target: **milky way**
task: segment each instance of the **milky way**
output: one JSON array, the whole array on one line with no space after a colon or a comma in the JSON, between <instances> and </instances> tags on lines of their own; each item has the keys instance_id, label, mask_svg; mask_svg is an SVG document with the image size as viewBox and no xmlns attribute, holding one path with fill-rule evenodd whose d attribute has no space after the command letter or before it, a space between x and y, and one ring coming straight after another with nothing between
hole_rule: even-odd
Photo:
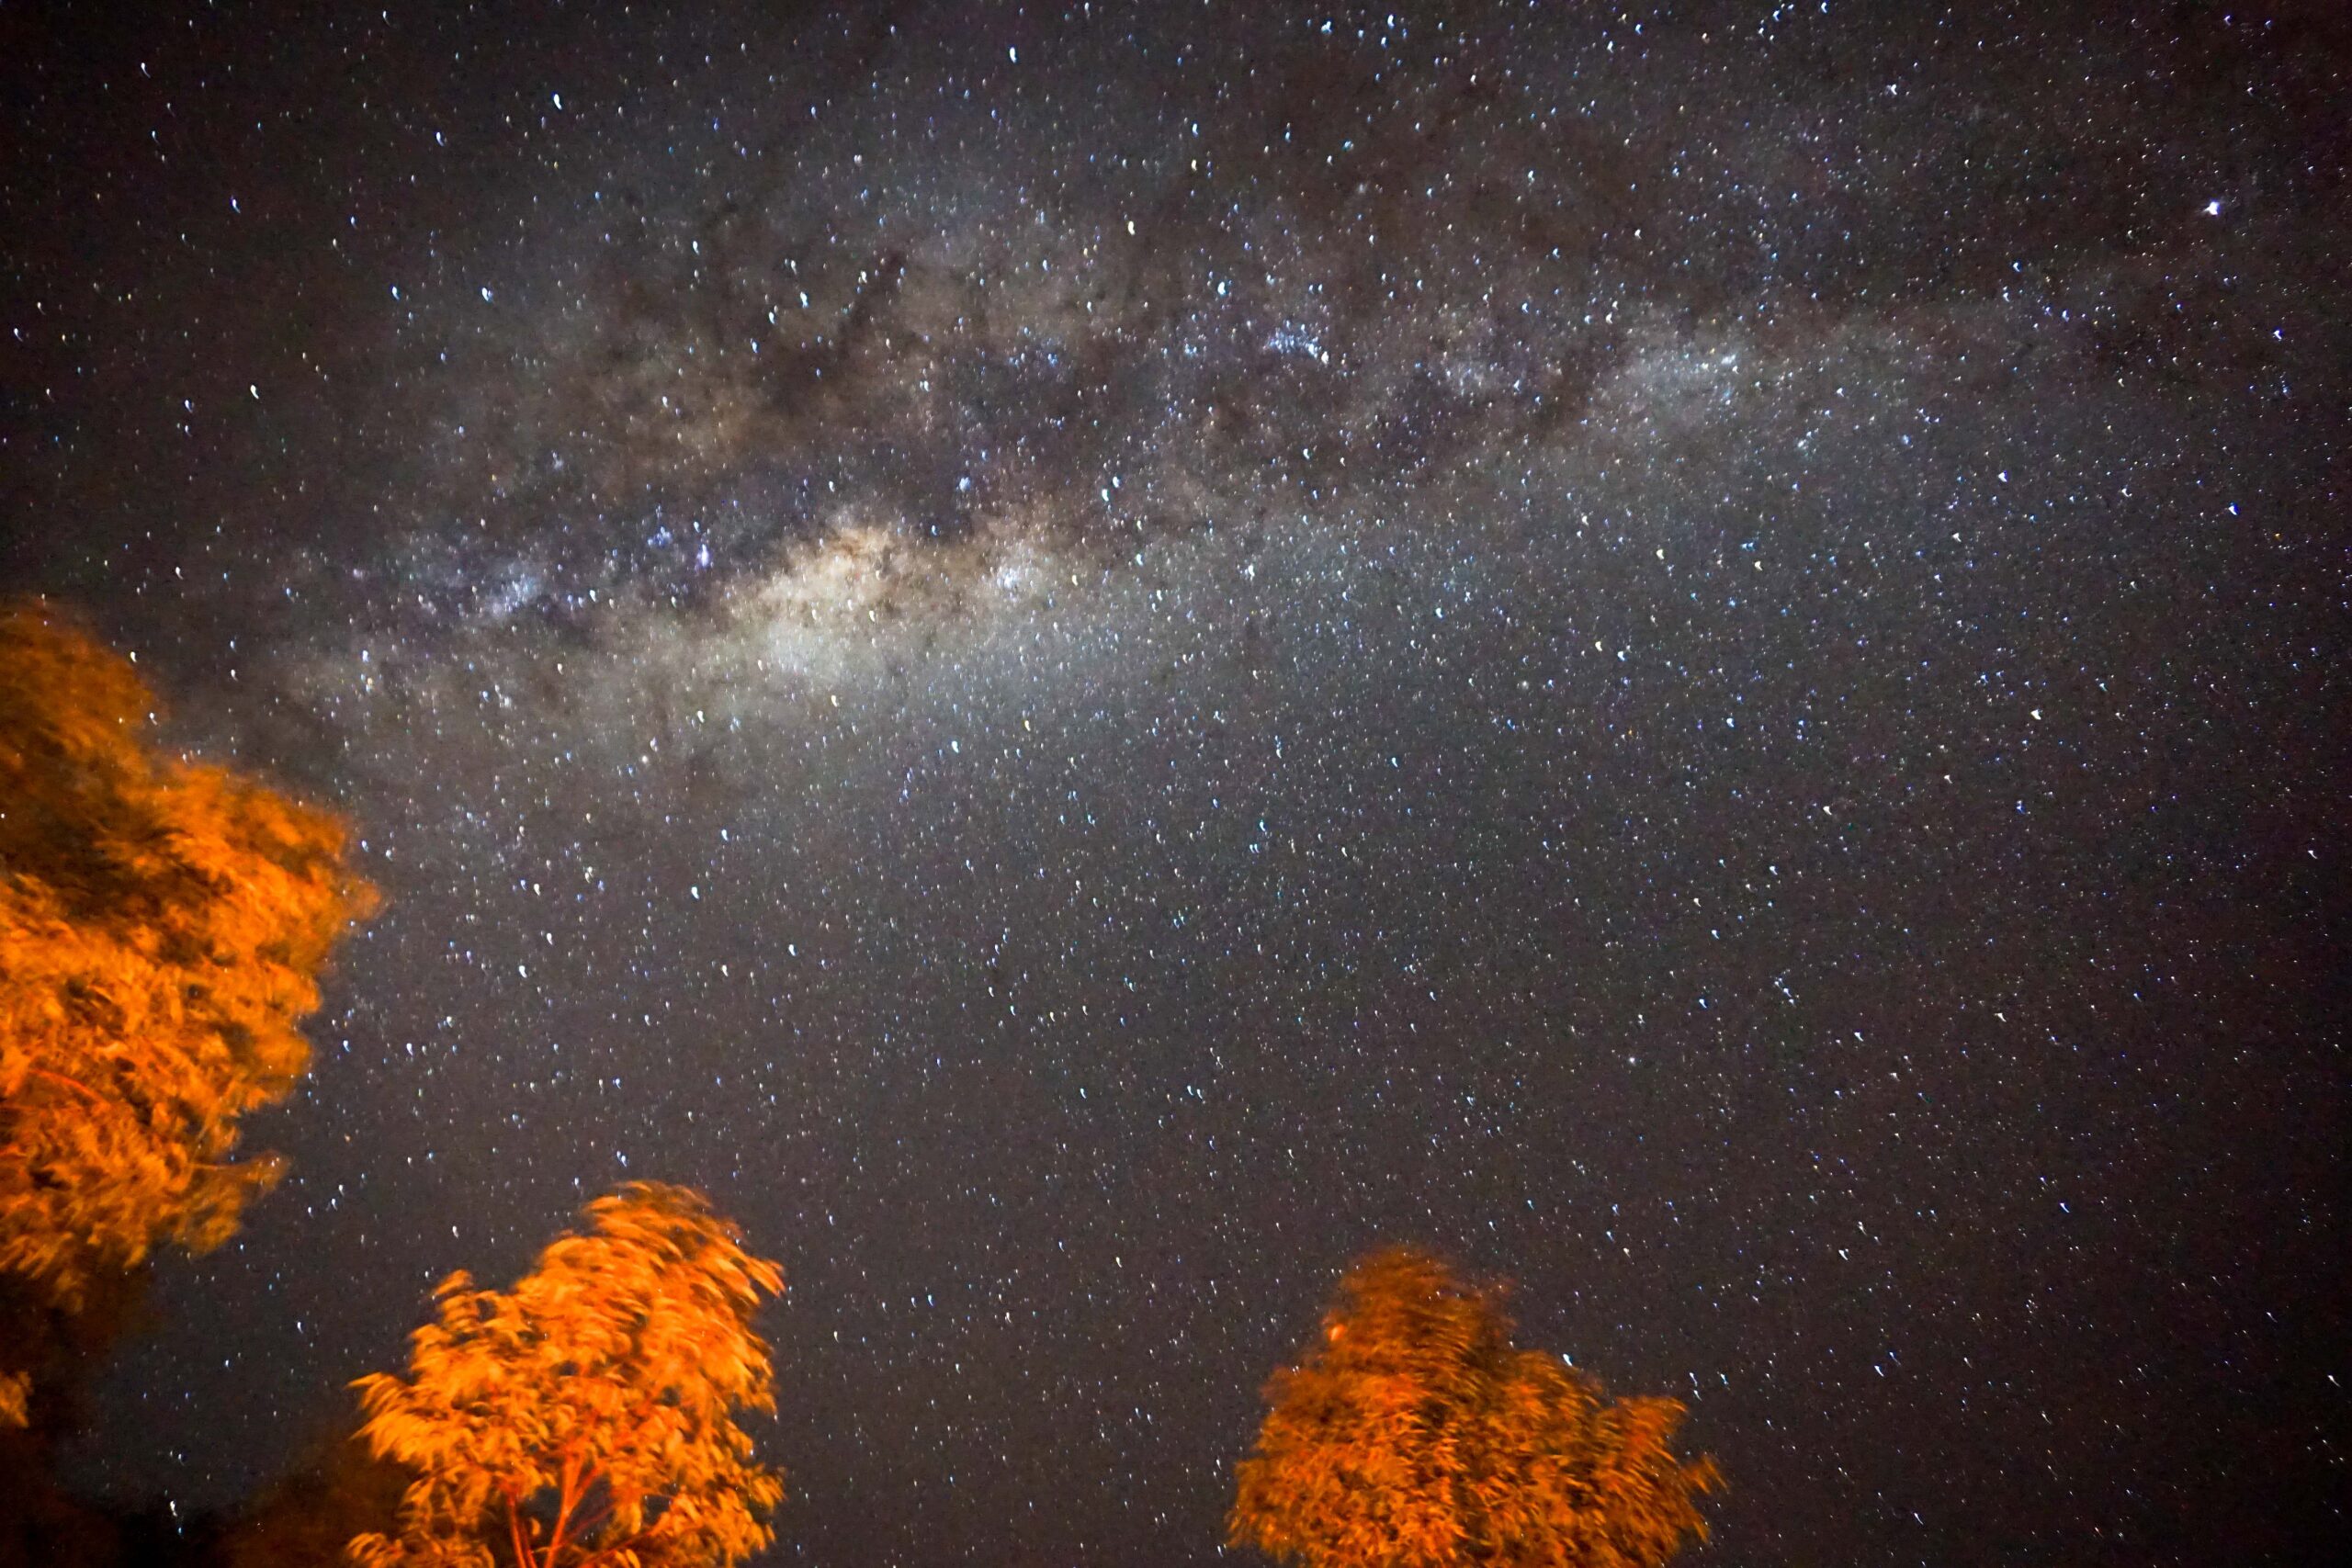
<instances>
[{"instance_id":1,"label":"milky way","mask_svg":"<svg viewBox=\"0 0 2352 1568\"><path fill-rule=\"evenodd\" d=\"M28 23L5 172L7 583L78 605L172 697L176 739L279 776L349 812L389 906L342 960L299 1102L255 1127L293 1172L228 1250L161 1270L156 1327L119 1353L76 1464L94 1490L213 1507L247 1492L340 1417L347 1379L391 1361L444 1272L506 1278L591 1194L634 1177L702 1185L787 1269L771 1453L790 1476L776 1561L1198 1562L1212 1558L1262 1377L1296 1349L1339 1269L1381 1240L1419 1240L1516 1280L1522 1329L1627 1390L1678 1393L1733 1484L1710 1508L1724 1562L2145 1562L2284 1555L2345 1531L2343 916L2345 31L2325 6L2248 13L1744 4L1648 8L715 7L703 17L405 18L364 8Z\"/></svg>"}]
</instances>

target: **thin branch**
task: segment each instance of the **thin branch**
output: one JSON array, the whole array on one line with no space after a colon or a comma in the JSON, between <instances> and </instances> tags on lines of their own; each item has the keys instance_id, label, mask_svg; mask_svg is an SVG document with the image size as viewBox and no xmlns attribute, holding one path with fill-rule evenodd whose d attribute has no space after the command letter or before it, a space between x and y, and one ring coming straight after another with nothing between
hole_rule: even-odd
<instances>
[{"instance_id":1,"label":"thin branch","mask_svg":"<svg viewBox=\"0 0 2352 1568\"><path fill-rule=\"evenodd\" d=\"M505 1493L511 1540L515 1555L517 1568L538 1568L526 1544L522 1531L520 1507L514 1493L510 1487Z\"/></svg>"},{"instance_id":2,"label":"thin branch","mask_svg":"<svg viewBox=\"0 0 2352 1568\"><path fill-rule=\"evenodd\" d=\"M39 1077L80 1094L95 1104L102 1106L109 1103L107 1097L73 1077L37 1066L30 1066L27 1070L30 1076Z\"/></svg>"}]
</instances>

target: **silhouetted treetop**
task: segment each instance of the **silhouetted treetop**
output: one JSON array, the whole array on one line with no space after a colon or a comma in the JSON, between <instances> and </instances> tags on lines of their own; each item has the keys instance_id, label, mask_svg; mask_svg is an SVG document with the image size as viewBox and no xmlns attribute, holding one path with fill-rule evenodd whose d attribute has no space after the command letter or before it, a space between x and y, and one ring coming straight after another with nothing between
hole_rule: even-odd
<instances>
[{"instance_id":1,"label":"silhouetted treetop","mask_svg":"<svg viewBox=\"0 0 2352 1568\"><path fill-rule=\"evenodd\" d=\"M749 1325L762 1300L782 1290L779 1267L745 1250L737 1231L691 1189L639 1182L589 1204L590 1231L560 1237L510 1292L478 1290L462 1271L439 1285L437 1319L413 1335L410 1376L373 1375L358 1381L372 1451L417 1473L402 1502L401 1530L354 1538L348 1555L364 1568L469 1568L492 1562L492 1542L520 1568L726 1568L773 1540L765 1518L784 1495L780 1473L761 1465L735 1412L773 1409L770 1350Z\"/></svg>"},{"instance_id":2,"label":"silhouetted treetop","mask_svg":"<svg viewBox=\"0 0 2352 1568\"><path fill-rule=\"evenodd\" d=\"M1269 1408L1251 1455L1239 1463L1227 1540L1311 1568L1654 1568L1706 1530L1693 1498L1721 1483L1712 1460L1679 1461L1670 1448L1684 1406L1669 1398L1607 1399L1598 1382L1548 1353L1514 1348L1499 1287L1467 1286L1431 1254L1401 1247L1374 1253L1351 1267L1299 1365L1277 1371L1265 1388Z\"/></svg>"},{"instance_id":3,"label":"silhouetted treetop","mask_svg":"<svg viewBox=\"0 0 2352 1568\"><path fill-rule=\"evenodd\" d=\"M347 865L343 822L227 770L186 762L157 750L151 730L153 699L127 661L36 606L0 610L0 1263L70 1306L98 1269L131 1267L160 1241L204 1250L233 1232L245 1201L278 1174L271 1158L232 1162L241 1116L285 1097L308 1063L309 1048L295 1023L318 1004L317 976L338 936L375 908L375 890Z\"/></svg>"}]
</instances>

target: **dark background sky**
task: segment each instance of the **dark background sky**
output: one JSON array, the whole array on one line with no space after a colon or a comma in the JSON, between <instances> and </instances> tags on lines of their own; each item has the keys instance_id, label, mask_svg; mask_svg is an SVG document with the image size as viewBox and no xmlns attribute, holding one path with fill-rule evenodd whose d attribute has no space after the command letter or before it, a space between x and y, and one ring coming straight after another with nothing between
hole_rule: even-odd
<instances>
[{"instance_id":1,"label":"dark background sky","mask_svg":"<svg viewBox=\"0 0 2352 1568\"><path fill-rule=\"evenodd\" d=\"M1417 1239L1518 1281L1522 1331L1629 1391L1676 1393L1731 1479L1706 1560L1739 1563L2287 1562L2346 1538L2345 927L2347 32L2335 6L1748 4L1660 6L0 6L0 583L75 605L169 695L176 739L338 804L390 903L340 962L303 1091L254 1129L294 1169L228 1249L161 1270L158 1327L119 1350L74 1471L105 1496L227 1505L343 1418L346 1379L394 1362L446 1270L507 1280L588 1195L632 1177L702 1185L782 1262L779 1562L1178 1563L1209 1560L1265 1373L1297 1349L1340 1268L1375 1242Z\"/></svg>"}]
</instances>

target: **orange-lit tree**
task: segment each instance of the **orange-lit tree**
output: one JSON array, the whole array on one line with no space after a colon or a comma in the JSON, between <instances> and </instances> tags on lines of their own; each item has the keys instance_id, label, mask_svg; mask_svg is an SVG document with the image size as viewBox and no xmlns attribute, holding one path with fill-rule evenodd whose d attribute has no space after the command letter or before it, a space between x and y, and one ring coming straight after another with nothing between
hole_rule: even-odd
<instances>
[{"instance_id":1,"label":"orange-lit tree","mask_svg":"<svg viewBox=\"0 0 2352 1568\"><path fill-rule=\"evenodd\" d=\"M154 746L152 697L128 661L32 606L0 609L0 1268L25 1278L59 1307L75 1306L96 1271L130 1268L163 1241L201 1251L232 1234L245 1201L279 1172L272 1158L232 1161L241 1116L286 1096L309 1061L297 1021L318 1004L317 976L337 937L373 908L375 891L347 866L343 823L231 772L176 760Z\"/></svg>"},{"instance_id":2,"label":"orange-lit tree","mask_svg":"<svg viewBox=\"0 0 2352 1568\"><path fill-rule=\"evenodd\" d=\"M557 1239L509 1294L476 1289L462 1271L439 1285L437 1321L415 1334L409 1377L373 1375L356 1382L368 1419L361 1433L376 1453L416 1472L402 1502L401 1533L357 1536L347 1553L362 1568L483 1568L496 1561L533 1568L726 1568L774 1539L764 1519L784 1495L780 1473L760 1465L736 1411L774 1409L770 1352L750 1325L762 1297L781 1291L781 1269L743 1249L739 1232L691 1189L634 1183L587 1206L593 1230Z\"/></svg>"},{"instance_id":3,"label":"orange-lit tree","mask_svg":"<svg viewBox=\"0 0 2352 1568\"><path fill-rule=\"evenodd\" d=\"M1653 1568L1705 1530L1694 1496L1721 1483L1712 1460L1678 1460L1670 1446L1684 1407L1670 1398L1607 1399L1597 1383L1551 1354L1514 1348L1498 1289L1466 1286L1428 1253L1400 1247L1374 1253L1351 1268L1302 1364L1277 1372L1266 1387L1269 1408L1251 1455L1240 1463L1227 1540L1311 1568Z\"/></svg>"}]
</instances>

